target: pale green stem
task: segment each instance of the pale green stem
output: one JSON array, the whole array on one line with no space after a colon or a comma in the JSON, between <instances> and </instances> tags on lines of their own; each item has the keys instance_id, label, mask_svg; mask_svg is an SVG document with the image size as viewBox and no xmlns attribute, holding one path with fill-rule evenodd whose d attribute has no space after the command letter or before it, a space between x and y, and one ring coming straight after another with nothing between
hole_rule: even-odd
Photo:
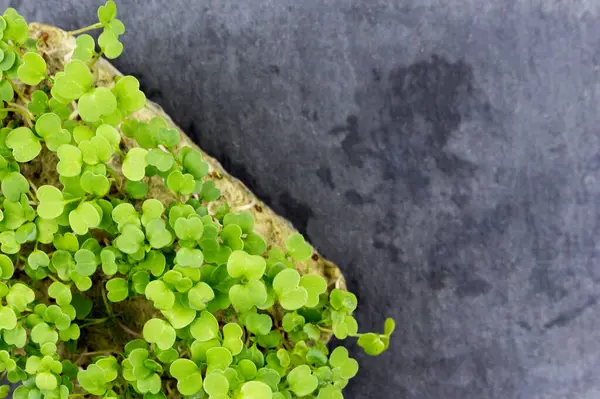
<instances>
[{"instance_id":1,"label":"pale green stem","mask_svg":"<svg viewBox=\"0 0 600 399\"><path fill-rule=\"evenodd\" d=\"M102 28L102 24L99 22L97 23L77 30L66 32L70 35L76 35L92 30L100 28Z\"/></svg>"},{"instance_id":2,"label":"pale green stem","mask_svg":"<svg viewBox=\"0 0 600 399\"><path fill-rule=\"evenodd\" d=\"M100 284L101 288L103 301L107 311L108 314L112 319L113 315L112 309L108 301L106 293L104 286L104 284Z\"/></svg>"},{"instance_id":3,"label":"pale green stem","mask_svg":"<svg viewBox=\"0 0 600 399\"><path fill-rule=\"evenodd\" d=\"M107 318L98 319L84 324L80 326L80 328L84 328L93 325L105 323L107 321L111 319L107 317Z\"/></svg>"},{"instance_id":4,"label":"pale green stem","mask_svg":"<svg viewBox=\"0 0 600 399\"><path fill-rule=\"evenodd\" d=\"M28 178L27 179L29 183L31 189L32 188L35 194L37 195L37 190L38 190L36 185Z\"/></svg>"},{"instance_id":5,"label":"pale green stem","mask_svg":"<svg viewBox=\"0 0 600 399\"><path fill-rule=\"evenodd\" d=\"M39 203L37 196L37 188L35 184L28 178L27 179L30 187L28 193L32 202L36 205L40 204Z\"/></svg>"},{"instance_id":6,"label":"pale green stem","mask_svg":"<svg viewBox=\"0 0 600 399\"><path fill-rule=\"evenodd\" d=\"M101 50L100 52L94 55L90 62L89 67L92 68L101 57L103 54L103 52Z\"/></svg>"},{"instance_id":7,"label":"pale green stem","mask_svg":"<svg viewBox=\"0 0 600 399\"><path fill-rule=\"evenodd\" d=\"M26 104L30 103L29 102L29 101L20 90L16 85L11 79L7 79L12 87L13 89L13 90L21 100L22 101Z\"/></svg>"},{"instance_id":8,"label":"pale green stem","mask_svg":"<svg viewBox=\"0 0 600 399\"><path fill-rule=\"evenodd\" d=\"M141 334L132 330L126 326L121 323L122 322L117 321L117 323L124 331L133 336L137 337L141 337L143 335Z\"/></svg>"},{"instance_id":9,"label":"pale green stem","mask_svg":"<svg viewBox=\"0 0 600 399\"><path fill-rule=\"evenodd\" d=\"M115 180L116 185L119 192L122 193L123 185L122 179L121 178L118 174L112 167L107 164L105 164L108 172Z\"/></svg>"},{"instance_id":10,"label":"pale green stem","mask_svg":"<svg viewBox=\"0 0 600 399\"><path fill-rule=\"evenodd\" d=\"M83 197L76 197L78 198L74 198L67 200L63 201L63 203L64 205L74 202L80 201Z\"/></svg>"},{"instance_id":11,"label":"pale green stem","mask_svg":"<svg viewBox=\"0 0 600 399\"><path fill-rule=\"evenodd\" d=\"M84 356L93 356L110 353L118 353L120 352L118 348L113 348L111 349L102 350L90 352L88 352L83 353L79 356L83 357Z\"/></svg>"},{"instance_id":12,"label":"pale green stem","mask_svg":"<svg viewBox=\"0 0 600 399\"><path fill-rule=\"evenodd\" d=\"M13 112L18 113L23 116L28 126L32 128L33 124L30 118L28 113L24 112L22 109L12 107L14 108L0 108L0 111Z\"/></svg>"}]
</instances>

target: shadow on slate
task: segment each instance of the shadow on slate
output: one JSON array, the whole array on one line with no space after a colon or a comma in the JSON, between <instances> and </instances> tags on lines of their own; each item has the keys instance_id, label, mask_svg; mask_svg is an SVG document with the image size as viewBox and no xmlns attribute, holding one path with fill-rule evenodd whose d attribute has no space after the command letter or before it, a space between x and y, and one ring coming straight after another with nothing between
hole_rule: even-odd
<instances>
[{"instance_id":1,"label":"shadow on slate","mask_svg":"<svg viewBox=\"0 0 600 399\"><path fill-rule=\"evenodd\" d=\"M600 4L590 1L567 3L534 1L313 0L300 2L291 0L241 2L130 0L121 2L121 15L127 27L125 55L115 62L122 71L139 77L149 98L160 103L197 142L278 211L293 221L326 256L340 265L361 302L356 316L364 330L381 329L385 316L394 316L399 326L389 352L378 358L367 358L352 344L353 353L361 362L361 370L345 392L347 398L452 399L584 399L600 397L600 320L597 316L600 279L599 252L600 151L599 120ZM93 23L96 1L7 1L24 12L27 18L71 28Z\"/></svg>"}]
</instances>

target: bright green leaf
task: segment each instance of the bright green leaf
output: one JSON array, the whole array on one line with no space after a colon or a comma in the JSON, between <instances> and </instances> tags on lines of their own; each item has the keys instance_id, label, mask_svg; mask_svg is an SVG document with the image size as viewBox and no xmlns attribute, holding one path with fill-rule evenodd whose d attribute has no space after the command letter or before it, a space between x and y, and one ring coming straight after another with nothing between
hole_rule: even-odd
<instances>
[{"instance_id":1,"label":"bright green leaf","mask_svg":"<svg viewBox=\"0 0 600 399\"><path fill-rule=\"evenodd\" d=\"M38 53L29 52L24 54L22 58L23 62L18 69L18 76L20 80L27 84L31 86L37 85L40 81L44 79L46 75L46 63L42 57Z\"/></svg>"},{"instance_id":2,"label":"bright green leaf","mask_svg":"<svg viewBox=\"0 0 600 399\"><path fill-rule=\"evenodd\" d=\"M300 365L295 368L288 373L287 377L287 381L291 390L298 396L300 397L308 395L315 391L318 385L318 379L312 373L308 365Z\"/></svg>"},{"instance_id":3,"label":"bright green leaf","mask_svg":"<svg viewBox=\"0 0 600 399\"><path fill-rule=\"evenodd\" d=\"M113 278L106 283L106 287L108 292L107 295L108 299L112 302L120 302L126 299L129 295L129 291L128 284L127 280L120 278Z\"/></svg>"},{"instance_id":4,"label":"bright green leaf","mask_svg":"<svg viewBox=\"0 0 600 399\"><path fill-rule=\"evenodd\" d=\"M193 322L190 327L190 332L193 337L198 341L203 342L211 340L217 337L219 332L219 325L217 319L213 315L213 314L207 311L203 311L200 317Z\"/></svg>"},{"instance_id":5,"label":"bright green leaf","mask_svg":"<svg viewBox=\"0 0 600 399\"><path fill-rule=\"evenodd\" d=\"M108 88L102 87L98 87L82 95L79 100L78 105L78 110L81 117L85 122L96 122L102 117L112 114L117 108L117 100L113 93Z\"/></svg>"},{"instance_id":6,"label":"bright green leaf","mask_svg":"<svg viewBox=\"0 0 600 399\"><path fill-rule=\"evenodd\" d=\"M239 399L273 399L273 393L270 387L266 384L262 382L256 381L248 381L243 384L241 388L240 393Z\"/></svg>"},{"instance_id":7,"label":"bright green leaf","mask_svg":"<svg viewBox=\"0 0 600 399\"><path fill-rule=\"evenodd\" d=\"M177 387L179 392L184 395L192 395L200 391L202 387L202 376L201 371L195 363L188 359L178 359L171 364L169 371L172 376L178 380Z\"/></svg>"},{"instance_id":8,"label":"bright green leaf","mask_svg":"<svg viewBox=\"0 0 600 399\"><path fill-rule=\"evenodd\" d=\"M143 330L144 339L150 343L155 343L160 349L165 350L171 348L174 343L176 338L175 329L166 321L160 319L152 318L145 323Z\"/></svg>"},{"instance_id":9,"label":"bright green leaf","mask_svg":"<svg viewBox=\"0 0 600 399\"><path fill-rule=\"evenodd\" d=\"M148 164L146 158L148 151L144 149L136 147L131 149L127 154L123 162L122 169L124 175L130 180L134 181L138 181L142 179L145 175L145 169Z\"/></svg>"},{"instance_id":10,"label":"bright green leaf","mask_svg":"<svg viewBox=\"0 0 600 399\"><path fill-rule=\"evenodd\" d=\"M77 37L76 42L76 46L72 58L80 60L86 62L90 60L93 56L95 52L95 43L93 37L87 34L82 34Z\"/></svg>"},{"instance_id":11,"label":"bright green leaf","mask_svg":"<svg viewBox=\"0 0 600 399\"><path fill-rule=\"evenodd\" d=\"M313 250L311 246L305 241L303 236L298 233L294 233L287 238L286 243L285 242L288 255L294 260L299 261L303 261L309 259L312 255Z\"/></svg>"},{"instance_id":12,"label":"bright green leaf","mask_svg":"<svg viewBox=\"0 0 600 399\"><path fill-rule=\"evenodd\" d=\"M6 138L5 142L6 146L12 149L15 160L22 163L31 161L41 152L41 144L30 129L26 127L20 127L11 131Z\"/></svg>"},{"instance_id":13,"label":"bright green leaf","mask_svg":"<svg viewBox=\"0 0 600 399\"><path fill-rule=\"evenodd\" d=\"M39 200L39 204L37 210L38 215L42 218L50 220L57 218L64 212L64 201L62 192L54 186L44 185L39 188L37 192L37 196Z\"/></svg>"},{"instance_id":14,"label":"bright green leaf","mask_svg":"<svg viewBox=\"0 0 600 399\"><path fill-rule=\"evenodd\" d=\"M58 158L60 160L57 165L57 170L60 175L66 177L70 177L77 176L81 173L82 161L82 154L79 148L69 144L66 144L59 147L57 151Z\"/></svg>"},{"instance_id":15,"label":"bright green leaf","mask_svg":"<svg viewBox=\"0 0 600 399\"><path fill-rule=\"evenodd\" d=\"M170 309L174 306L175 302L175 296L171 290L167 286L163 281L159 280L155 280L150 282L145 289L145 295L147 299L153 301L154 307L160 310L166 310Z\"/></svg>"},{"instance_id":16,"label":"bright green leaf","mask_svg":"<svg viewBox=\"0 0 600 399\"><path fill-rule=\"evenodd\" d=\"M67 305L71 303L72 297L70 287L60 282L53 282L48 289L48 294L50 297L55 299L57 304L61 306Z\"/></svg>"},{"instance_id":17,"label":"bright green leaf","mask_svg":"<svg viewBox=\"0 0 600 399\"><path fill-rule=\"evenodd\" d=\"M17 172L11 172L2 179L1 188L4 195L7 199L11 201L16 202L21 198L21 194L29 192L29 184L27 180L21 173Z\"/></svg>"}]
</instances>

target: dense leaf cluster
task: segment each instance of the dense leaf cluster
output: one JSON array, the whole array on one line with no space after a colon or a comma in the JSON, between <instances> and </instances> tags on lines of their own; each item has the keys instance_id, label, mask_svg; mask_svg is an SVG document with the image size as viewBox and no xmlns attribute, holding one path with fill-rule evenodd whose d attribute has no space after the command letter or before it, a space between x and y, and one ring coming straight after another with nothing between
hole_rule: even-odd
<instances>
[{"instance_id":1,"label":"dense leaf cluster","mask_svg":"<svg viewBox=\"0 0 600 399\"><path fill-rule=\"evenodd\" d=\"M219 199L220 192L208 177L208 167L199 151L179 145L180 134L159 117L142 123L131 116L145 106L145 98L134 76L117 77L112 87L96 87L92 70L100 55L115 59L124 49L118 38L126 30L117 18L115 2L109 1L98 9L98 24L76 31L76 49L61 71L51 76L35 39L29 38L28 23L13 9L7 9L0 18L0 271L0 371L11 383L20 383L13 397L59 399L91 395L106 398L165 398L180 395L190 398L286 399L295 398L340 399L342 389L358 370L358 364L342 346L330 352L321 339L333 333L337 338L355 337L368 354L377 355L386 349L395 324L388 318L383 334L360 333L352 313L358 305L354 294L338 289L329 290L325 278L314 274L300 275L295 264L310 259L314 250L299 233L289 236L284 248L273 247L254 231L254 219L249 212L231 212L225 203L211 213L206 205ZM116 317L112 304L137 297L146 298L156 310L136 339L119 349L107 348L103 356L92 357L86 368L60 357L66 351L76 352L83 330ZM46 152L56 152L60 188L47 185L37 187L20 171ZM148 178L161 179L176 199L167 205L148 197ZM121 134L136 141L137 145L124 153ZM105 318L94 318L92 309L98 305L105 309ZM103 29L97 42L83 31ZM0 397L7 396L8 386L0 387Z\"/></svg>"}]
</instances>

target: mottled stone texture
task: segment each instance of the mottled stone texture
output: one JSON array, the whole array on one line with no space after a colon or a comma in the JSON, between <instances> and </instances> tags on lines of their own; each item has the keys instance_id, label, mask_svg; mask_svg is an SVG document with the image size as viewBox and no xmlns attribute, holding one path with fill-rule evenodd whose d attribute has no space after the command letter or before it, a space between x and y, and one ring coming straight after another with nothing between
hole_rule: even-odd
<instances>
[{"instance_id":1,"label":"mottled stone texture","mask_svg":"<svg viewBox=\"0 0 600 399\"><path fill-rule=\"evenodd\" d=\"M357 318L364 329L381 329L385 315L396 317L399 328L389 352L377 359L368 358L353 348L363 367L346 391L347 398L453 399L592 399L600 397L600 323L599 310L600 260L598 205L600 198L600 146L598 101L600 97L600 3L593 0L562 1L554 0L259 0L247 1L171 0L123 0L121 10L127 28L125 56L115 62L123 72L138 75L149 98L161 104L198 144L310 237L323 254L339 264L360 301ZM0 0L22 10L28 18L71 28L93 22L96 1L66 0Z\"/></svg>"}]
</instances>

